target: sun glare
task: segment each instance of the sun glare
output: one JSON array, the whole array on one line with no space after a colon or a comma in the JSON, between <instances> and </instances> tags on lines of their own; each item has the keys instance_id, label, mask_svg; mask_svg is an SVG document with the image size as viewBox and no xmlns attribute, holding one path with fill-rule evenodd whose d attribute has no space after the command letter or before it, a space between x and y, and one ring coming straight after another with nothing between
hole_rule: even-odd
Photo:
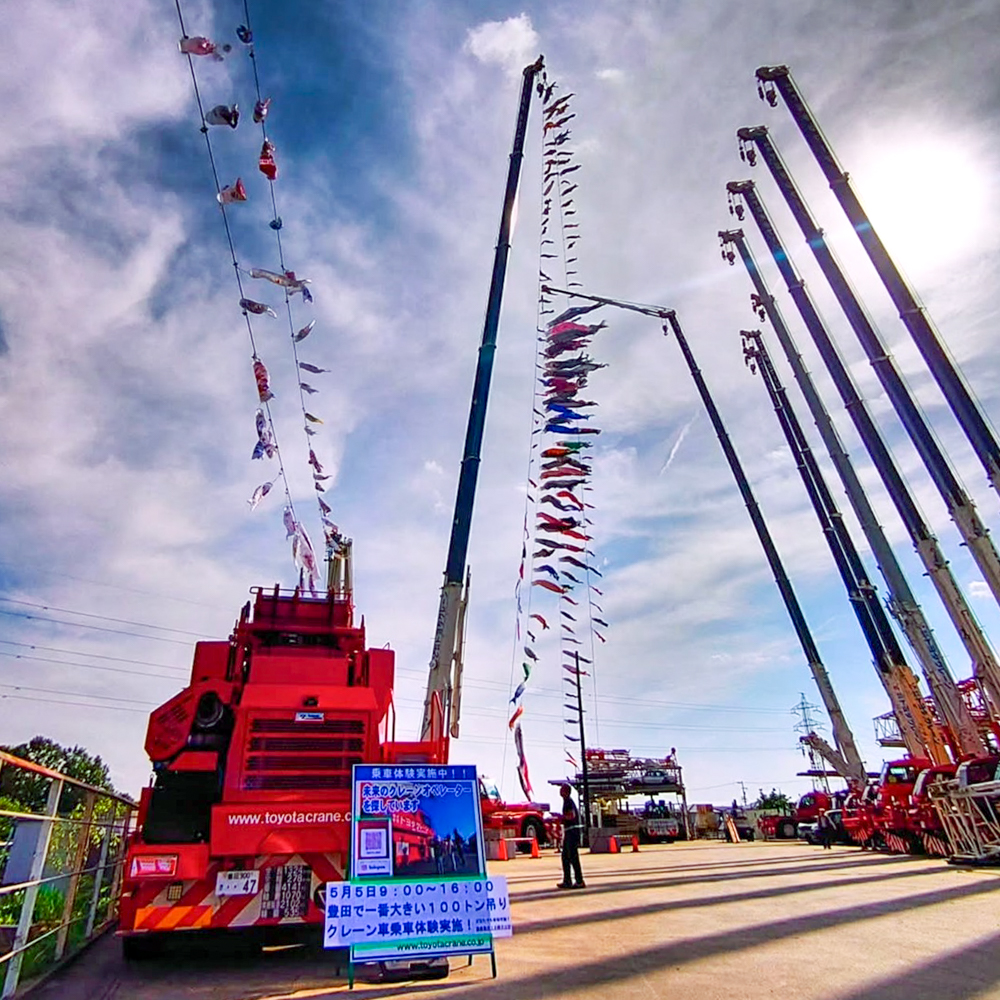
<instances>
[{"instance_id":1,"label":"sun glare","mask_svg":"<svg viewBox=\"0 0 1000 1000\"><path fill-rule=\"evenodd\" d=\"M892 135L882 135L878 147L852 165L852 182L873 225L890 253L904 269L912 272L932 270L972 250L988 226L991 197L988 167L984 160L959 141L945 137L916 143L894 141Z\"/></svg>"}]
</instances>

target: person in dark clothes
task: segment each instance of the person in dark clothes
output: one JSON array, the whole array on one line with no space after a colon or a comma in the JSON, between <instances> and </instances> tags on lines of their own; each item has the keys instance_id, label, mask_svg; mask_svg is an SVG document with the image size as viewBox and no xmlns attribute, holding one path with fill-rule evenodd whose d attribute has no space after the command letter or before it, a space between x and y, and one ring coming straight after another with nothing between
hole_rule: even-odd
<instances>
[{"instance_id":1,"label":"person in dark clothes","mask_svg":"<svg viewBox=\"0 0 1000 1000\"><path fill-rule=\"evenodd\" d=\"M579 856L579 848L581 840L581 825L579 811L571 796L572 790L570 785L565 784L559 789L563 799L562 815L564 831L562 851L563 881L556 886L561 889L581 888L585 886Z\"/></svg>"},{"instance_id":2,"label":"person in dark clothes","mask_svg":"<svg viewBox=\"0 0 1000 1000\"><path fill-rule=\"evenodd\" d=\"M819 838L824 849L831 849L834 831L832 823L825 810L819 812L818 820Z\"/></svg>"}]
</instances>

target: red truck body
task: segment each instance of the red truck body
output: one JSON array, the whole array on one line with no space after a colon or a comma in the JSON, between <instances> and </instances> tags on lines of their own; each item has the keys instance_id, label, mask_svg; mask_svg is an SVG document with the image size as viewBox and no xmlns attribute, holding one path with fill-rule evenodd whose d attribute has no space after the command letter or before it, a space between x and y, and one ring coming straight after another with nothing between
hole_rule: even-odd
<instances>
[{"instance_id":1,"label":"red truck body","mask_svg":"<svg viewBox=\"0 0 1000 1000\"><path fill-rule=\"evenodd\" d=\"M145 746L155 772L154 784L143 791L135 830L128 848L120 910L120 930L127 952L140 953L141 936L156 932L219 928L256 929L278 938L322 922L325 883L344 879L349 851L352 766L361 763L395 764L406 771L448 761L448 741L439 717L430 741L395 742L393 702L394 654L390 649L366 649L364 625L354 626L350 599L331 595L317 598L275 590L255 590L253 606L246 604L229 641L197 643L189 686L151 714Z\"/></svg>"},{"instance_id":2,"label":"red truck body","mask_svg":"<svg viewBox=\"0 0 1000 1000\"><path fill-rule=\"evenodd\" d=\"M924 850L927 854L947 857L952 854L945 831L937 811L930 797L930 791L937 783L954 779L957 769L956 764L931 766L920 773L911 794L910 815L910 828L920 839Z\"/></svg>"},{"instance_id":3,"label":"red truck body","mask_svg":"<svg viewBox=\"0 0 1000 1000\"><path fill-rule=\"evenodd\" d=\"M484 831L491 830L514 830L516 837L534 838L540 846L558 843L560 823L559 819L549 815L550 803L507 803L502 800L497 789L488 778L480 778L480 797Z\"/></svg>"}]
</instances>

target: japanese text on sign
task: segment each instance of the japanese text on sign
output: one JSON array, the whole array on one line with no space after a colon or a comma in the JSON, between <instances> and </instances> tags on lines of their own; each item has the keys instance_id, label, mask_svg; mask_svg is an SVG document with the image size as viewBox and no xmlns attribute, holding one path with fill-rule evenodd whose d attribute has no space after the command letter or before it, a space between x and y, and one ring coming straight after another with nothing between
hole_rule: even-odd
<instances>
[{"instance_id":1,"label":"japanese text on sign","mask_svg":"<svg viewBox=\"0 0 1000 1000\"><path fill-rule=\"evenodd\" d=\"M485 943L489 947L489 937L506 937L512 934L507 884L502 875L486 879L443 881L431 883L424 881L371 883L363 885L344 883L328 883L327 890L324 947L348 947L368 943L421 946L432 938L442 951L453 945L459 951L470 935L487 935Z\"/></svg>"}]
</instances>

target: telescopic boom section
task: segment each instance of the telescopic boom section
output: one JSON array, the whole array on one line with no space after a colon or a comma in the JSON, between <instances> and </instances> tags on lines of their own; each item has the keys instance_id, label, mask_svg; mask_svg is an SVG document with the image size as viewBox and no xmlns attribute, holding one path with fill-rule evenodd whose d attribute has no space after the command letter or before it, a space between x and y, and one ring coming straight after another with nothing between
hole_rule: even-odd
<instances>
[{"instance_id":1,"label":"telescopic boom section","mask_svg":"<svg viewBox=\"0 0 1000 1000\"><path fill-rule=\"evenodd\" d=\"M865 786L867 772L809 627L733 444L673 310L652 306L647 306L545 286L543 290L613 306L664 320L664 334L674 333L733 475L761 544L810 670L830 719L833 735L841 756L839 761L830 761L849 783Z\"/></svg>"},{"instance_id":2,"label":"telescopic boom section","mask_svg":"<svg viewBox=\"0 0 1000 1000\"><path fill-rule=\"evenodd\" d=\"M510 244L511 222L520 173L529 111L535 77L543 69L543 58L524 69L513 144L509 162L503 206L473 390L449 547L430 663L421 734L422 741L442 736L434 731L437 717L434 707L435 696L439 697L444 713L443 725L453 738L459 736L459 719L464 617L464 605L468 595L466 563L499 320Z\"/></svg>"},{"instance_id":3,"label":"telescopic boom section","mask_svg":"<svg viewBox=\"0 0 1000 1000\"><path fill-rule=\"evenodd\" d=\"M986 752L986 745L959 690L922 609L915 597L863 487L848 453L809 373L781 312L759 268L741 229L719 232L725 259L735 264L732 246L738 251L755 289L754 306L769 320L807 403L811 416L836 470L886 583L888 609L901 627L918 659L940 715L947 724L959 755L978 755Z\"/></svg>"},{"instance_id":4,"label":"telescopic boom section","mask_svg":"<svg viewBox=\"0 0 1000 1000\"><path fill-rule=\"evenodd\" d=\"M994 432L946 351L938 333L915 293L890 256L858 199L850 181L802 96L786 66L760 67L756 72L762 93L772 105L777 104L773 88L780 92L789 110L862 244L899 313L900 318L924 359L983 466L994 489L1000 494L1000 445Z\"/></svg>"},{"instance_id":5,"label":"telescopic boom section","mask_svg":"<svg viewBox=\"0 0 1000 1000\"><path fill-rule=\"evenodd\" d=\"M731 195L742 198L751 213L809 333L817 348L851 419L905 526L916 551L973 660L977 675L982 681L995 707L1000 705L1000 671L993 653L934 536L927 525L902 477L821 318L803 281L796 270L752 181L728 182L727 189ZM737 206L737 216L742 218L743 206Z\"/></svg>"},{"instance_id":6,"label":"telescopic boom section","mask_svg":"<svg viewBox=\"0 0 1000 1000\"><path fill-rule=\"evenodd\" d=\"M920 692L917 679L905 661L888 619L845 524L772 363L760 331L742 331L745 358L751 370L760 374L775 412L847 591L849 599L872 655L876 670L890 700L903 740L910 754L918 757L927 756L936 763L950 763L945 742Z\"/></svg>"},{"instance_id":7,"label":"telescopic boom section","mask_svg":"<svg viewBox=\"0 0 1000 1000\"><path fill-rule=\"evenodd\" d=\"M1000 558L971 500L957 478L927 423L916 405L873 323L832 252L765 128L761 126L737 131L741 143L755 143L777 184L877 376L943 499L948 511L996 600L1000 603Z\"/></svg>"},{"instance_id":8,"label":"telescopic boom section","mask_svg":"<svg viewBox=\"0 0 1000 1000\"><path fill-rule=\"evenodd\" d=\"M863 786L866 780L866 770L800 606L726 428L674 313L670 312L664 317L669 325L664 327L664 333L673 332L733 474L758 536L829 716L837 746L851 769L847 780Z\"/></svg>"}]
</instances>

